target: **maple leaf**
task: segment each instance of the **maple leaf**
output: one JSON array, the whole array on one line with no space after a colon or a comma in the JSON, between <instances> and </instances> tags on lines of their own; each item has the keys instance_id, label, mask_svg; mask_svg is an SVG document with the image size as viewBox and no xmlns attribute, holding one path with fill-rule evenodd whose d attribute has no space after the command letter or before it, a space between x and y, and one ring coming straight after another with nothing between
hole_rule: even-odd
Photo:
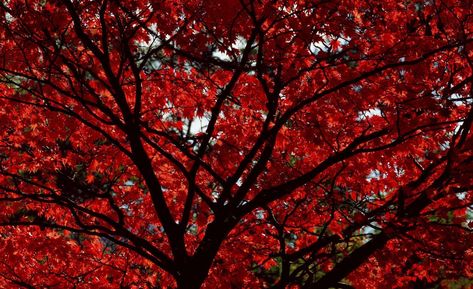
<instances>
[{"instance_id":1,"label":"maple leaf","mask_svg":"<svg viewBox=\"0 0 473 289\"><path fill-rule=\"evenodd\" d=\"M88 174L90 175L87 175L86 179L87 183L91 184L92 183L94 182L95 178L96 177L92 174Z\"/></svg>"}]
</instances>

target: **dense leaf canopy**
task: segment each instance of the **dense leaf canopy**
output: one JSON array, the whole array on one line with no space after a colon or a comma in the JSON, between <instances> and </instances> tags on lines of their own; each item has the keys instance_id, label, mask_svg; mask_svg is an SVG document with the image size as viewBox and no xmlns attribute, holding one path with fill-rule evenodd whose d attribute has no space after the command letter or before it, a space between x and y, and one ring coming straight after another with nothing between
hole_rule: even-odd
<instances>
[{"instance_id":1,"label":"dense leaf canopy","mask_svg":"<svg viewBox=\"0 0 473 289\"><path fill-rule=\"evenodd\" d=\"M473 93L473 3L468 0L392 1L328 0L191 0L8 0L0 2L0 209L0 288L469 288L473 282Z\"/></svg>"}]
</instances>

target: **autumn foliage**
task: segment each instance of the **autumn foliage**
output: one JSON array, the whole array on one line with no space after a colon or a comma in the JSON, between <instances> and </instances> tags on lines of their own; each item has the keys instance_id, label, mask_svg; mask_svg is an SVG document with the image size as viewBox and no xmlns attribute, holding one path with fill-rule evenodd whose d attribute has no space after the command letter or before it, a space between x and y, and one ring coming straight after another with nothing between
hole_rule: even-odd
<instances>
[{"instance_id":1,"label":"autumn foliage","mask_svg":"<svg viewBox=\"0 0 473 289\"><path fill-rule=\"evenodd\" d=\"M270 1L266 0L80 0L9 0L0 2L0 253L0 288L411 288L471 288L473 280L473 4L468 0L395 1L323 0Z\"/></svg>"}]
</instances>

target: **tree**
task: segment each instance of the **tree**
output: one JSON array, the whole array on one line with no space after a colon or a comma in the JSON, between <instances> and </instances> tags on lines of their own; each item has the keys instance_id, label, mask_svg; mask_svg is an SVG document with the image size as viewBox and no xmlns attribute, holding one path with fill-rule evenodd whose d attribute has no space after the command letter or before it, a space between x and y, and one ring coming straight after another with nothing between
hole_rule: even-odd
<instances>
[{"instance_id":1,"label":"tree","mask_svg":"<svg viewBox=\"0 0 473 289\"><path fill-rule=\"evenodd\" d=\"M473 6L471 1L449 0L417 1L277 1L231 0L222 1L88 0L12 0L0 2L0 225L1 239L0 288L330 288L468 288L472 283L473 136L471 131L473 119Z\"/></svg>"}]
</instances>

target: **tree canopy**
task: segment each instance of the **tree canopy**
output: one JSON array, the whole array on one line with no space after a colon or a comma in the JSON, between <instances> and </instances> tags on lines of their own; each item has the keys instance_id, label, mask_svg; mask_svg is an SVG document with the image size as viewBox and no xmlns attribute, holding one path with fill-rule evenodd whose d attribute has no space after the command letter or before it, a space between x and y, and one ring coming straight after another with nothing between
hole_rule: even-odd
<instances>
[{"instance_id":1,"label":"tree canopy","mask_svg":"<svg viewBox=\"0 0 473 289\"><path fill-rule=\"evenodd\" d=\"M9 0L0 2L0 253L0 288L183 288L471 288L473 276L473 2L468 0L393 1L355 0L190 0Z\"/></svg>"}]
</instances>

